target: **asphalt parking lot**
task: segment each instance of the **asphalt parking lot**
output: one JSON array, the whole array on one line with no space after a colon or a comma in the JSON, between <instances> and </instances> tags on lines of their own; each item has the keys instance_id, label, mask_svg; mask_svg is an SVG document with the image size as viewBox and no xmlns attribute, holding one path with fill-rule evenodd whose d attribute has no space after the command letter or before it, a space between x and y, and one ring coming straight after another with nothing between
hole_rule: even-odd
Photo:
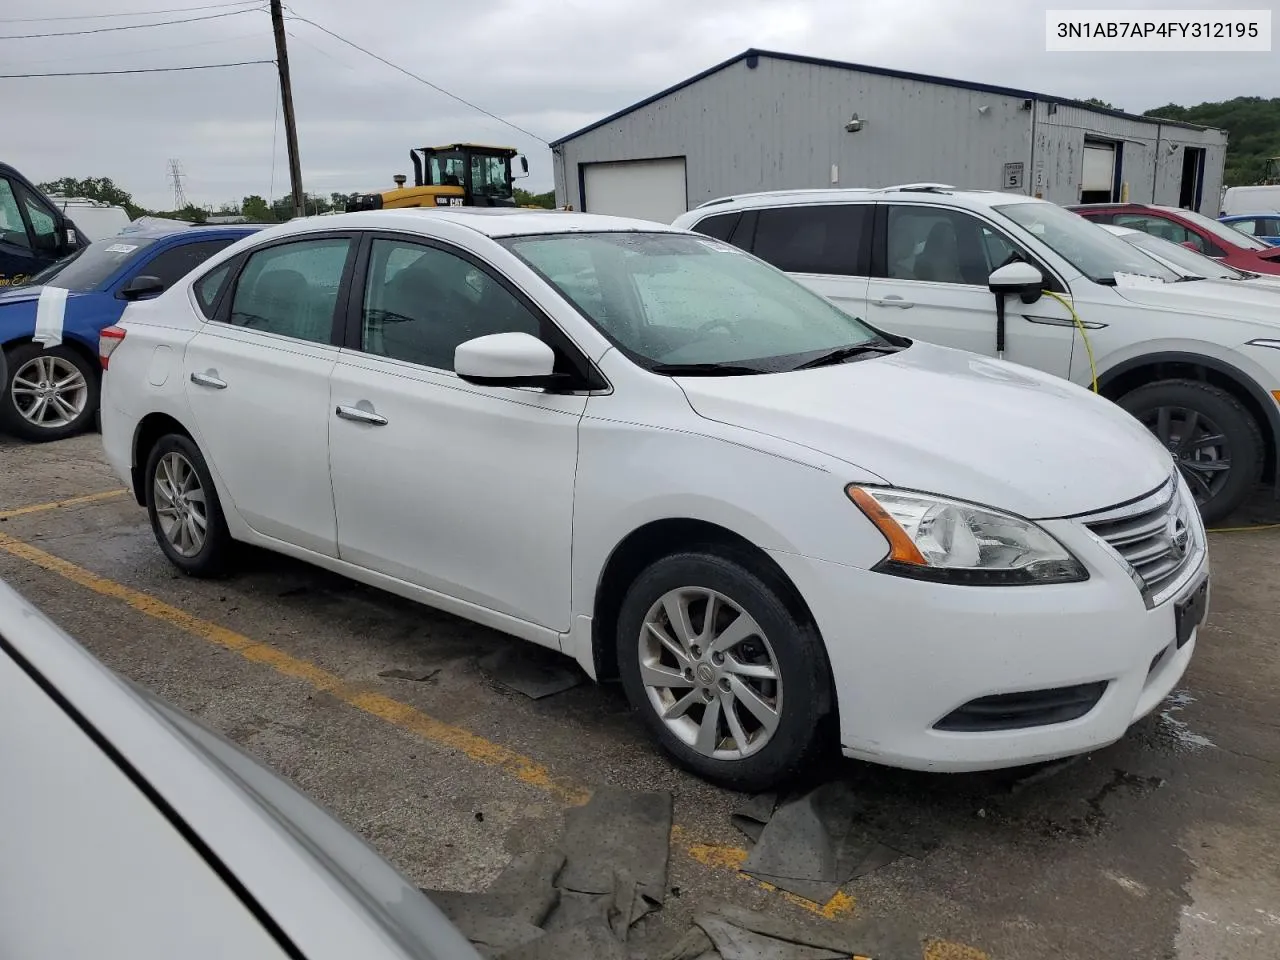
<instances>
[{"instance_id":1,"label":"asphalt parking lot","mask_svg":"<svg viewBox=\"0 0 1280 960\"><path fill-rule=\"evenodd\" d=\"M1280 957L1280 645L1274 612L1280 591L1280 529L1212 535L1213 607L1190 670L1174 697L1115 746L1039 775L923 776L833 760L829 775L849 780L861 802L930 842L923 856L901 858L848 884L826 904L813 904L741 875L746 841L729 819L741 799L677 771L650 744L618 688L584 684L536 701L499 684L478 661L519 642L283 558L249 552L239 573L217 583L185 579L170 568L154 544L146 518L105 465L96 433L53 444L32 447L0 436L0 574L110 666L220 730L331 809L421 887L466 891L481 890L514 856L541 851L561 830L565 812L604 786L673 794L674 816L665 903L632 931L629 948L648 954L674 940L709 902L729 901L769 916L812 924L864 924L868 956L896 957L893 936L903 932L927 960ZM1280 520L1280 506L1262 494L1243 521Z\"/></svg>"}]
</instances>

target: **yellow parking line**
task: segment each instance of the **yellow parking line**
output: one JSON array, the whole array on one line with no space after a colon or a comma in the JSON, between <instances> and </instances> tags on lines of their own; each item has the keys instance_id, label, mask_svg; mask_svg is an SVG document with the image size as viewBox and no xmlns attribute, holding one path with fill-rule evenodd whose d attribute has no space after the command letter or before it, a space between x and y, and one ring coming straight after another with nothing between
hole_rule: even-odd
<instances>
[{"instance_id":1,"label":"yellow parking line","mask_svg":"<svg viewBox=\"0 0 1280 960\"><path fill-rule=\"evenodd\" d=\"M65 500L31 505L0 512L0 520L6 520L16 517L86 504L99 502L116 498L130 492L122 488L72 498Z\"/></svg>"},{"instance_id":2,"label":"yellow parking line","mask_svg":"<svg viewBox=\"0 0 1280 960\"><path fill-rule=\"evenodd\" d=\"M406 704L362 686L348 682L317 665L196 616L152 596L99 575L6 534L0 533L0 550L64 578L94 592L122 602L137 611L271 669L331 695L345 703L433 743L459 751L476 762L500 770L571 805L582 805L590 799L590 790L554 776L543 764L464 729L438 720ZM694 842L682 827L674 825L670 839L683 854L712 869L730 870L770 891L778 889L739 872L749 853L741 847ZM784 891L783 896L794 905L831 920L851 914L857 905L853 897L839 890L827 904L817 904ZM928 960L984 960L985 954L962 945L937 940ZM128 491L112 491L0 513L2 518L106 499Z\"/></svg>"}]
</instances>

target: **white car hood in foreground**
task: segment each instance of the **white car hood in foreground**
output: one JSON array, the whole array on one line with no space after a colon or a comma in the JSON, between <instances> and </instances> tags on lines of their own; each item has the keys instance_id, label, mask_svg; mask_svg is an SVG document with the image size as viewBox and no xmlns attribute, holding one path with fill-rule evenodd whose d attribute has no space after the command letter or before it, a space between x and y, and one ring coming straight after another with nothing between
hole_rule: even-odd
<instances>
[{"instance_id":1,"label":"white car hood in foreground","mask_svg":"<svg viewBox=\"0 0 1280 960\"><path fill-rule=\"evenodd\" d=\"M726 377L683 377L678 379L696 413L706 418L791 441L854 464L894 485L980 503L1038 520L1091 512L1138 497L1164 482L1174 468L1170 456L1144 427L1114 404L1064 381L1027 368L924 343L917 343L901 353L791 373Z\"/></svg>"}]
</instances>

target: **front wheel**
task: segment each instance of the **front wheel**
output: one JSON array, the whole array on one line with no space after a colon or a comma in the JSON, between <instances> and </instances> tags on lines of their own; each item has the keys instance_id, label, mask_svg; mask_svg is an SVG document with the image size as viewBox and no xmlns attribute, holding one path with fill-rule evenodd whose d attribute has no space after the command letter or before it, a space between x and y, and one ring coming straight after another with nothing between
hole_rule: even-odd
<instances>
[{"instance_id":1,"label":"front wheel","mask_svg":"<svg viewBox=\"0 0 1280 960\"><path fill-rule=\"evenodd\" d=\"M1243 504L1261 478L1266 452L1260 429L1248 411L1233 395L1211 384L1189 380L1166 380L1142 386L1121 397L1117 403L1145 425L1175 458L1207 524L1223 520Z\"/></svg>"},{"instance_id":2,"label":"front wheel","mask_svg":"<svg viewBox=\"0 0 1280 960\"><path fill-rule=\"evenodd\" d=\"M745 566L711 553L678 554L655 562L636 579L623 602L617 625L619 667L627 697L658 741L681 765L711 782L739 791L765 790L775 786L809 762L822 746L831 706L830 672L822 642L813 626L791 611L776 587Z\"/></svg>"}]
</instances>

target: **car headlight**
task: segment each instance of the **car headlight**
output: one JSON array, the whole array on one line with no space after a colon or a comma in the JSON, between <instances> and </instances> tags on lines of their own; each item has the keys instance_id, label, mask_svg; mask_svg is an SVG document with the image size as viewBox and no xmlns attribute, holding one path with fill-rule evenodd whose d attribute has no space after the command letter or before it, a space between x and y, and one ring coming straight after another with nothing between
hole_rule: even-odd
<instances>
[{"instance_id":1,"label":"car headlight","mask_svg":"<svg viewBox=\"0 0 1280 960\"><path fill-rule=\"evenodd\" d=\"M887 539L891 551L875 570L924 580L973 585L1018 585L1078 582L1089 579L1086 569L1061 543L1033 522L987 508L924 493L849 484L845 492Z\"/></svg>"}]
</instances>

